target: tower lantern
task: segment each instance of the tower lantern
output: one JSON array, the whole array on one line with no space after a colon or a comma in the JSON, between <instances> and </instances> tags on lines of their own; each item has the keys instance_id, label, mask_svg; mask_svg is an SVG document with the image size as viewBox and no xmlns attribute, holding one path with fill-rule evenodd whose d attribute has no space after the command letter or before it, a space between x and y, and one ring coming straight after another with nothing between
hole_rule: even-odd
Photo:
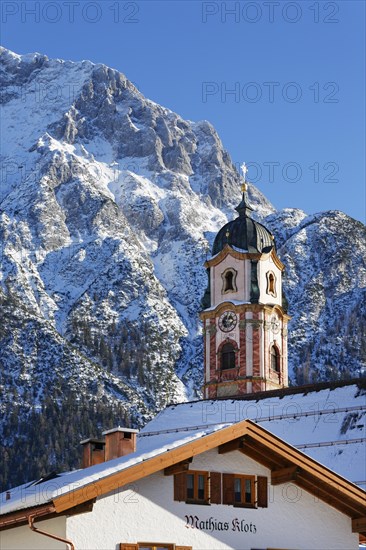
<instances>
[{"instance_id":1,"label":"tower lantern","mask_svg":"<svg viewBox=\"0 0 366 550\"><path fill-rule=\"evenodd\" d=\"M211 258L204 264L208 272L209 282L203 301L204 310L200 313L204 329L204 398L233 397L249 393L287 387L288 383L287 352L287 323L290 318L283 307L282 282L283 265L276 253L274 238L270 231L250 216L253 211L247 196L246 168L244 163L243 167L244 183L242 187L242 200L236 208L239 216L220 229L214 241Z\"/></svg>"}]
</instances>

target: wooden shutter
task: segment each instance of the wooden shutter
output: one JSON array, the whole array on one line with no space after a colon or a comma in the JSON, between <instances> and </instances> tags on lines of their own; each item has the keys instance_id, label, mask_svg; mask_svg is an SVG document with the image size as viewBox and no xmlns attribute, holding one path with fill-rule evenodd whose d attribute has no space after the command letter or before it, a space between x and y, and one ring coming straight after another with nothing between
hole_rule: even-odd
<instances>
[{"instance_id":1,"label":"wooden shutter","mask_svg":"<svg viewBox=\"0 0 366 550\"><path fill-rule=\"evenodd\" d=\"M138 550L138 544L133 544L129 543L125 544L126 543L121 543L120 546L120 550Z\"/></svg>"},{"instance_id":2,"label":"wooden shutter","mask_svg":"<svg viewBox=\"0 0 366 550\"><path fill-rule=\"evenodd\" d=\"M186 501L186 475L183 471L183 473L175 474L174 477L174 500L179 501Z\"/></svg>"},{"instance_id":3,"label":"wooden shutter","mask_svg":"<svg viewBox=\"0 0 366 550\"><path fill-rule=\"evenodd\" d=\"M210 503L213 504L221 504L222 500L221 481L222 476L221 473L215 472L210 472Z\"/></svg>"},{"instance_id":4,"label":"wooden shutter","mask_svg":"<svg viewBox=\"0 0 366 550\"><path fill-rule=\"evenodd\" d=\"M223 504L234 504L234 474L228 474L224 473L223 476L223 501L222 499Z\"/></svg>"},{"instance_id":5,"label":"wooden shutter","mask_svg":"<svg viewBox=\"0 0 366 550\"><path fill-rule=\"evenodd\" d=\"M175 549L176 550L192 550L192 547L190 546L177 546L176 544Z\"/></svg>"},{"instance_id":6,"label":"wooden shutter","mask_svg":"<svg viewBox=\"0 0 366 550\"><path fill-rule=\"evenodd\" d=\"M267 477L262 476L258 476L257 481L257 503L258 507L268 507L268 481Z\"/></svg>"}]
</instances>

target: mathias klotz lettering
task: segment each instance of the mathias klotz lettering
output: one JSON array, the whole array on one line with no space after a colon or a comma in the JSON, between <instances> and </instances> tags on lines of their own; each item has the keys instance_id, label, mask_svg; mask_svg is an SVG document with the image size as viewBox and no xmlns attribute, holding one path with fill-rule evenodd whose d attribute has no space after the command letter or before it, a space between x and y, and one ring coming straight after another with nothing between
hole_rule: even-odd
<instances>
[{"instance_id":1,"label":"mathias klotz lettering","mask_svg":"<svg viewBox=\"0 0 366 550\"><path fill-rule=\"evenodd\" d=\"M207 519L201 519L195 515L185 515L186 524L185 527L195 529L213 532L214 531L233 531L249 533L255 534L257 531L256 525L251 522L247 522L243 519L234 518L231 522L217 520L216 518L211 517Z\"/></svg>"}]
</instances>

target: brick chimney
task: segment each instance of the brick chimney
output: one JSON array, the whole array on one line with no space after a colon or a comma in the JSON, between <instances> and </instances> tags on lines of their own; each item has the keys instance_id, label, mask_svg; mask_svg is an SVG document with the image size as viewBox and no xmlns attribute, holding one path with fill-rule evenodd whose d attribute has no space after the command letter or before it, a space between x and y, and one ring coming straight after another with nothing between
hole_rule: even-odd
<instances>
[{"instance_id":1,"label":"brick chimney","mask_svg":"<svg viewBox=\"0 0 366 550\"><path fill-rule=\"evenodd\" d=\"M93 465L103 463L105 460L105 441L91 438L84 440L79 443L83 446L82 463L82 468L86 468Z\"/></svg>"},{"instance_id":2,"label":"brick chimney","mask_svg":"<svg viewBox=\"0 0 366 550\"><path fill-rule=\"evenodd\" d=\"M136 443L138 430L118 427L103 432L103 436L105 436L105 461L120 457L125 456L136 451Z\"/></svg>"}]
</instances>

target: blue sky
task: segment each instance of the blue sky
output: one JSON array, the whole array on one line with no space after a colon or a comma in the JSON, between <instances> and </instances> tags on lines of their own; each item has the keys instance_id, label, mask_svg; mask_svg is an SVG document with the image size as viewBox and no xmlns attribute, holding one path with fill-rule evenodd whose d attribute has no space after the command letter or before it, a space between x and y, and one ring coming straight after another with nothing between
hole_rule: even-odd
<instances>
[{"instance_id":1,"label":"blue sky","mask_svg":"<svg viewBox=\"0 0 366 550\"><path fill-rule=\"evenodd\" d=\"M238 165L244 161L249 165L248 180L254 182L277 208L298 207L309 213L333 209L342 210L356 219L365 221L365 7L364 1L239 1L131 1L105 0L101 2L84 0L32 1L2 0L2 45L18 53L40 52L52 57L76 60L86 59L104 63L121 71L148 97L191 120L207 119L214 125L233 160Z\"/></svg>"}]
</instances>

